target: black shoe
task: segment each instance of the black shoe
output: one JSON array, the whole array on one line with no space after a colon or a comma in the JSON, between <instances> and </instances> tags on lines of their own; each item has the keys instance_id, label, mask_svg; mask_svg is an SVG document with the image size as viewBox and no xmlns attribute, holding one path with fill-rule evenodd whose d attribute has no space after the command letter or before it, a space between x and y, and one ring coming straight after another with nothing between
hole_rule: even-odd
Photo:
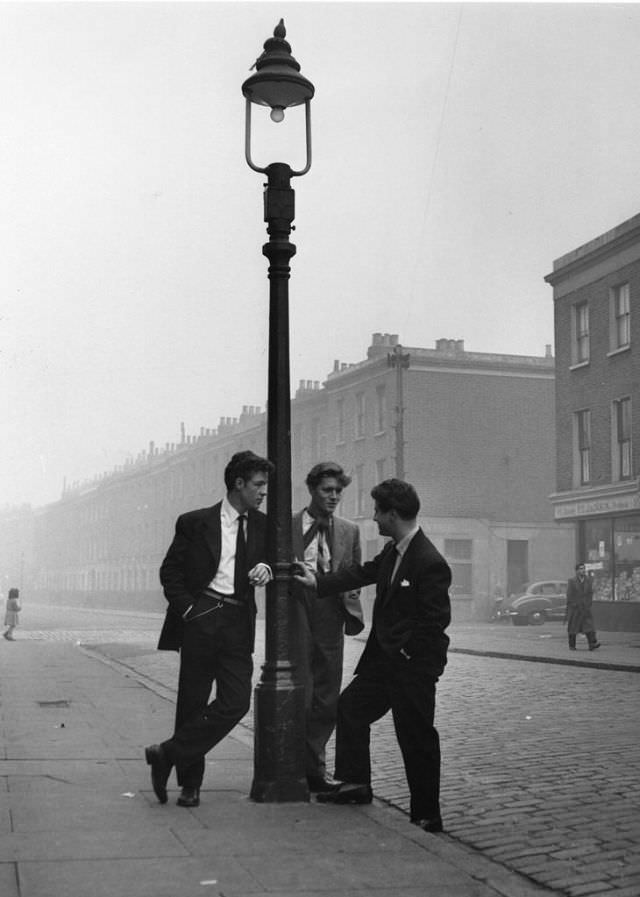
<instances>
[{"instance_id":1,"label":"black shoe","mask_svg":"<svg viewBox=\"0 0 640 897\"><path fill-rule=\"evenodd\" d=\"M322 792L324 793L336 791L340 787L340 783L334 780L326 778L321 775L308 775L306 776L308 787L311 792Z\"/></svg>"},{"instance_id":2,"label":"black shoe","mask_svg":"<svg viewBox=\"0 0 640 897\"><path fill-rule=\"evenodd\" d=\"M443 825L441 817L435 817L430 819L412 819L411 823L417 826L427 833L438 833L443 831Z\"/></svg>"},{"instance_id":3,"label":"black shoe","mask_svg":"<svg viewBox=\"0 0 640 897\"><path fill-rule=\"evenodd\" d=\"M589 651L597 650L600 646L601 648L601 643L597 642L595 642L589 645Z\"/></svg>"},{"instance_id":4,"label":"black shoe","mask_svg":"<svg viewBox=\"0 0 640 897\"><path fill-rule=\"evenodd\" d=\"M577 651L576 646L572 645L570 645L569 648L569 650L575 651L576 649Z\"/></svg>"},{"instance_id":5,"label":"black shoe","mask_svg":"<svg viewBox=\"0 0 640 897\"><path fill-rule=\"evenodd\" d=\"M373 794L370 785L360 785L349 783L340 783L337 789L329 792L322 792L315 795L318 802L338 804L342 805L351 804L363 805L372 803Z\"/></svg>"},{"instance_id":6,"label":"black shoe","mask_svg":"<svg viewBox=\"0 0 640 897\"><path fill-rule=\"evenodd\" d=\"M197 807L200 805L200 796L199 798L200 790L196 787L183 787L181 793L176 802L178 806L190 808Z\"/></svg>"},{"instance_id":7,"label":"black shoe","mask_svg":"<svg viewBox=\"0 0 640 897\"><path fill-rule=\"evenodd\" d=\"M145 756L147 764L151 766L151 780L153 791L161 804L165 804L168 799L166 787L168 779L172 769L172 765L167 758L164 750L161 745L153 745L145 749Z\"/></svg>"}]
</instances>

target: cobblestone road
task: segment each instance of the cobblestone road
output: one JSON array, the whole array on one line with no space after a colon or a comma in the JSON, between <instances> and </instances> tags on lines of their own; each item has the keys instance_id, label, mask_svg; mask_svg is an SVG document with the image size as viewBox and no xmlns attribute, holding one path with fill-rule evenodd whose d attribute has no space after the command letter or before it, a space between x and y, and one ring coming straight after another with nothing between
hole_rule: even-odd
<instances>
[{"instance_id":1,"label":"cobblestone road","mask_svg":"<svg viewBox=\"0 0 640 897\"><path fill-rule=\"evenodd\" d=\"M540 884L573 897L640 897L640 731L638 707L639 674L456 654L451 654L447 670L439 685L437 722L443 746L442 806L448 835ZM69 628L59 628L61 620L44 611L33 615L33 628L20 629L18 636L118 645L107 653L140 674L172 690L176 686L177 656L154 650L160 617L102 613L98 620L81 611L64 615ZM390 718L375 725L371 739L375 795L405 813L408 809L408 792ZM348 639L344 674L347 680L363 646L359 640ZM258 676L263 637L259 634L255 668ZM252 730L251 714L242 722L246 732Z\"/></svg>"}]
</instances>

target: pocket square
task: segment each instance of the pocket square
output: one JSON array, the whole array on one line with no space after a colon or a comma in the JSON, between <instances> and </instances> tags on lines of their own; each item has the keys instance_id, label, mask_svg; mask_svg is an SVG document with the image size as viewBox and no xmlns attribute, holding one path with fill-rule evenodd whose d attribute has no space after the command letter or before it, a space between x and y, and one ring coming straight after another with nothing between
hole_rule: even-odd
<instances>
[{"instance_id":1,"label":"pocket square","mask_svg":"<svg viewBox=\"0 0 640 897\"><path fill-rule=\"evenodd\" d=\"M409 587L410 585L410 584L409 580L405 579L403 579L400 584L401 587Z\"/></svg>"}]
</instances>

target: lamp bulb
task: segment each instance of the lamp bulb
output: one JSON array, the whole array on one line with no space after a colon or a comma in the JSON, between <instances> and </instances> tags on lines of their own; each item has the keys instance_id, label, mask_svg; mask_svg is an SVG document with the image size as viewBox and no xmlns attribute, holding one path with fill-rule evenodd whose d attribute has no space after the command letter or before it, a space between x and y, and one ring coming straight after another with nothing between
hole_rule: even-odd
<instances>
[{"instance_id":1,"label":"lamp bulb","mask_svg":"<svg viewBox=\"0 0 640 897\"><path fill-rule=\"evenodd\" d=\"M284 108L276 106L271 109L270 117L273 122L278 123L284 120Z\"/></svg>"}]
</instances>

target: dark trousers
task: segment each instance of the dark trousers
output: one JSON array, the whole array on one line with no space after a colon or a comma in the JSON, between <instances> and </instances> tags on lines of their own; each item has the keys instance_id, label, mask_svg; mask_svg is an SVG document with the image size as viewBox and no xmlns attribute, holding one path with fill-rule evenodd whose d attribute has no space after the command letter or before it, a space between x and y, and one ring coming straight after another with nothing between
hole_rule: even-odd
<instances>
[{"instance_id":1,"label":"dark trousers","mask_svg":"<svg viewBox=\"0 0 640 897\"><path fill-rule=\"evenodd\" d=\"M296 648L300 680L305 687L305 713L306 731L305 756L306 774L323 777L326 773L326 746L335 728L342 675L344 643L344 622L340 597L334 596L319 598L313 593L306 592L297 604Z\"/></svg>"},{"instance_id":2,"label":"dark trousers","mask_svg":"<svg viewBox=\"0 0 640 897\"><path fill-rule=\"evenodd\" d=\"M590 647L597 642L597 636L595 631L588 631L584 633L587 639L588 643ZM569 648L576 648L576 633L568 633L568 638Z\"/></svg>"},{"instance_id":3,"label":"dark trousers","mask_svg":"<svg viewBox=\"0 0 640 897\"><path fill-rule=\"evenodd\" d=\"M181 656L174 736L162 745L175 768L179 787L200 787L204 774L206 753L225 737L248 712L250 705L253 664L252 658L254 626L253 614L250 609L225 605L185 625ZM215 695L211 701L212 686L215 682Z\"/></svg>"},{"instance_id":4,"label":"dark trousers","mask_svg":"<svg viewBox=\"0 0 640 897\"><path fill-rule=\"evenodd\" d=\"M337 780L370 785L371 777L370 754L370 726L391 710L397 738L403 758L410 795L410 814L412 819L432 819L440 816L439 798L441 757L438 732L434 726L436 678L425 673L424 667L419 659L401 663L388 661L372 664L355 677L339 698L336 734L336 753L335 776Z\"/></svg>"}]
</instances>

